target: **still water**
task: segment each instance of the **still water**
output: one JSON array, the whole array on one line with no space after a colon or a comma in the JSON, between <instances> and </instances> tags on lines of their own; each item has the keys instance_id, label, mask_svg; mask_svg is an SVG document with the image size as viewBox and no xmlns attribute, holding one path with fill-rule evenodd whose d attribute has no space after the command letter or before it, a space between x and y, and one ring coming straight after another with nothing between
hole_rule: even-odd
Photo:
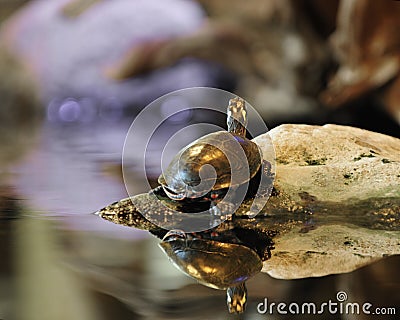
<instances>
[{"instance_id":1,"label":"still water","mask_svg":"<svg viewBox=\"0 0 400 320\"><path fill-rule=\"evenodd\" d=\"M0 145L2 166L0 185L0 319L8 320L63 319L101 320L112 319L233 319L240 317L227 313L225 292L198 285L175 269L157 246L157 240L145 232L113 224L98 218L92 213L104 206L127 196L121 173L121 158L124 141L130 122L102 122L95 124L72 124L64 125L45 123L33 128L7 128L8 139ZM336 299L337 291L346 291L349 301L370 303L377 307L396 307L400 314L400 295L399 257L392 257L351 273L317 278L290 281L273 279L265 274L259 274L248 282L249 301L246 312L240 319L291 319L295 318L344 319L371 319L365 315L331 315L327 312L321 315L283 315L275 313L271 315L257 313L257 305L266 299L274 303L311 302L318 304ZM157 177L159 152L163 148L154 143L151 150L149 169L150 178ZM143 178L138 176L136 185L137 193L146 192L148 188ZM398 316L386 316L380 319L398 319ZM196 137L185 137L191 140Z\"/></svg>"}]
</instances>

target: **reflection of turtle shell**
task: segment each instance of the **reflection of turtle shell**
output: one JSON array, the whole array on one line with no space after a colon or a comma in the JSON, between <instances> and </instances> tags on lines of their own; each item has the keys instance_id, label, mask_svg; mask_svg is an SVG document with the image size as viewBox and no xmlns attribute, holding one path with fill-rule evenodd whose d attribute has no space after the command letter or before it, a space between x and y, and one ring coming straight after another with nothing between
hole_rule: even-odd
<instances>
[{"instance_id":1,"label":"reflection of turtle shell","mask_svg":"<svg viewBox=\"0 0 400 320\"><path fill-rule=\"evenodd\" d=\"M202 181L200 177L200 169L205 165L211 165L215 170L217 175L213 190L217 190L227 188L231 186L234 187L247 182L256 175L261 166L261 153L257 145L246 138L224 131L212 133L198 139L183 149L175 156L166 170L159 178L159 183L177 194L185 191L186 186L193 187L198 186ZM203 192L207 190L196 190L199 192ZM203 177L203 181L208 179ZM246 157L244 160L243 155Z\"/></svg>"},{"instance_id":2,"label":"reflection of turtle shell","mask_svg":"<svg viewBox=\"0 0 400 320\"><path fill-rule=\"evenodd\" d=\"M192 239L191 240L172 237L163 241L160 246L174 264L186 274L192 277L201 283L212 288L223 289L240 284L261 271L262 267L262 262L256 252L243 245L218 242L210 240Z\"/></svg>"}]
</instances>

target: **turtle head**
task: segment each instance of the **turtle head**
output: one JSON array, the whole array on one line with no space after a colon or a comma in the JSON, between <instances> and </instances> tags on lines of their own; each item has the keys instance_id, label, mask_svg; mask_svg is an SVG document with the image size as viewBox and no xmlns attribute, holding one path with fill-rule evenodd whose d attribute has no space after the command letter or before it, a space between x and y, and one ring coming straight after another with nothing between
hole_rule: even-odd
<instances>
[{"instance_id":1,"label":"turtle head","mask_svg":"<svg viewBox=\"0 0 400 320\"><path fill-rule=\"evenodd\" d=\"M180 180L176 181L174 185L175 188L173 190L170 185L169 187L165 179L164 174L161 174L158 179L159 184L162 186L163 190L168 197L173 200L179 201L185 199L187 196L187 192L186 185Z\"/></svg>"},{"instance_id":2,"label":"turtle head","mask_svg":"<svg viewBox=\"0 0 400 320\"><path fill-rule=\"evenodd\" d=\"M244 282L243 282L239 284L240 285L229 287L227 290L227 304L229 312L230 313L243 313L245 310L246 305L247 301L247 290Z\"/></svg>"},{"instance_id":3,"label":"turtle head","mask_svg":"<svg viewBox=\"0 0 400 320\"><path fill-rule=\"evenodd\" d=\"M244 100L238 97L229 100L229 104L227 110L227 121L228 131L238 135L244 137L246 136L247 118L247 113Z\"/></svg>"}]
</instances>

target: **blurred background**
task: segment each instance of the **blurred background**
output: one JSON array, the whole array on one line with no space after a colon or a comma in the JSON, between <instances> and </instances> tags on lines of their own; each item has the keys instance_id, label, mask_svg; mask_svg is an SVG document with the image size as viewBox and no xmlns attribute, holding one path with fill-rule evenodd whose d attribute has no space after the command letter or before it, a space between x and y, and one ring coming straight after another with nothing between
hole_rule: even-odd
<instances>
[{"instance_id":1,"label":"blurred background","mask_svg":"<svg viewBox=\"0 0 400 320\"><path fill-rule=\"evenodd\" d=\"M224 293L198 285L174 269L147 233L104 222L89 214L126 196L121 174L121 156L125 137L134 117L151 101L174 90L196 86L208 86L228 90L246 99L263 117L269 128L285 123L325 124L330 123L349 125L400 137L400 2L391 0L250 0L246 1L234 0L112 0L0 0L0 239L0 319L171 319L236 318L227 314ZM248 284L250 303L243 319L260 319L266 316L257 315L256 306L265 297L275 301L326 301L335 297L337 291L344 290L355 301L367 301L380 306L400 306L399 258L393 257L349 274L293 281L275 280L261 273ZM190 124L209 121L224 126L225 119L212 118L206 114L189 113L165 121L165 130L172 132ZM151 180L159 175L160 166L154 165L147 171ZM147 192L146 184L138 176L136 193ZM149 151L157 159L162 144ZM365 319L346 314L343 319ZM154 118L163 117L162 110Z\"/></svg>"}]
</instances>

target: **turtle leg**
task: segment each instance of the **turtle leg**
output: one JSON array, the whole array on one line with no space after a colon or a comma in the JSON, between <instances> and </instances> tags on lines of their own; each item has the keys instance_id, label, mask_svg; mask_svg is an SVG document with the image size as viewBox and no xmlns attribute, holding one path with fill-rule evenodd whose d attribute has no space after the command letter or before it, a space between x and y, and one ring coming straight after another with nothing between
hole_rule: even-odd
<instances>
[{"instance_id":1,"label":"turtle leg","mask_svg":"<svg viewBox=\"0 0 400 320\"><path fill-rule=\"evenodd\" d=\"M268 161L264 160L261 169L261 174L258 189L255 196L251 207L248 213L249 218L252 218L258 214L263 208L265 206L272 191L274 180L274 174L271 170L271 165Z\"/></svg>"},{"instance_id":2,"label":"turtle leg","mask_svg":"<svg viewBox=\"0 0 400 320\"><path fill-rule=\"evenodd\" d=\"M243 313L245 310L247 299L247 290L245 285L245 281L239 284L240 285L229 287L227 290L227 304L229 312L230 313Z\"/></svg>"}]
</instances>

